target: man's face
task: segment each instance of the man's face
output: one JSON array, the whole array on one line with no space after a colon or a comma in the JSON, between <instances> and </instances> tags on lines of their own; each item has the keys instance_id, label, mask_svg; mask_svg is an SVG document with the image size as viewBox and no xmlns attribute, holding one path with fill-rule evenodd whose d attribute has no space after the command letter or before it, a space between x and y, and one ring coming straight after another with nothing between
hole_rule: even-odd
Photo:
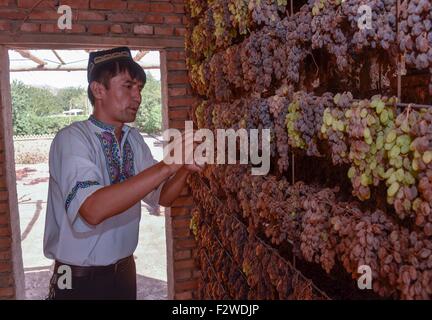
<instances>
[{"instance_id":1,"label":"man's face","mask_svg":"<svg viewBox=\"0 0 432 320\"><path fill-rule=\"evenodd\" d=\"M115 122L128 123L135 121L137 112L141 103L141 91L144 86L142 82L135 79L132 79L128 72L123 72L110 79L109 87L106 91L103 100L103 107L104 113Z\"/></svg>"}]
</instances>

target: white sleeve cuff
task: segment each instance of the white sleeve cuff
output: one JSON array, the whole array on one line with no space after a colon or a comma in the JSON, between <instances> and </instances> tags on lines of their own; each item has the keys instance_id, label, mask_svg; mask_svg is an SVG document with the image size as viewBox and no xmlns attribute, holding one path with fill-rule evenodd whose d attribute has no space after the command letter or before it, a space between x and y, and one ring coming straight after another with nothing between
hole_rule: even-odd
<instances>
[{"instance_id":1,"label":"white sleeve cuff","mask_svg":"<svg viewBox=\"0 0 432 320\"><path fill-rule=\"evenodd\" d=\"M81 206L88 197L98 190L104 187L97 182L89 181L82 182L78 182L69 193L65 202L65 208L70 222L73 227L78 224L83 227L87 225L88 228L78 228L79 230L75 230L81 232L90 231L93 229L89 224L85 223L81 217L78 217L79 210ZM79 219L82 223L77 223ZM80 230L82 229L87 229L85 230Z\"/></svg>"}]
</instances>

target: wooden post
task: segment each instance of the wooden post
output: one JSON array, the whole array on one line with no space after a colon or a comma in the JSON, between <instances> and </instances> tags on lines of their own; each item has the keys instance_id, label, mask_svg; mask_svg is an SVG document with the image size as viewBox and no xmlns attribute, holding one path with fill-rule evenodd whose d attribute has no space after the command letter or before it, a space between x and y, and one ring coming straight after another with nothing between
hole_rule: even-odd
<instances>
[{"instance_id":1,"label":"wooden post","mask_svg":"<svg viewBox=\"0 0 432 320\"><path fill-rule=\"evenodd\" d=\"M11 254L15 292L15 299L25 299L25 294L24 273L22 256L21 241L21 234L19 220L18 202L17 198L16 179L14 153L12 115L12 105L10 87L8 49L4 46L0 46L0 102L1 114L0 125L1 131L0 135L3 137L4 149L4 164L6 181L6 185L8 193L8 201L10 220L11 236L12 240L11 249Z\"/></svg>"}]
</instances>

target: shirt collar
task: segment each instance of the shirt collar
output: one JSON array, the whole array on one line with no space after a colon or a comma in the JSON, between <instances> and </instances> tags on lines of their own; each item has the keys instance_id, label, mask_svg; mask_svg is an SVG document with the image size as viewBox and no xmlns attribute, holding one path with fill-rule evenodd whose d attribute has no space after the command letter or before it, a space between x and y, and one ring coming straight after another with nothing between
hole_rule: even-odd
<instances>
[{"instance_id":1,"label":"shirt collar","mask_svg":"<svg viewBox=\"0 0 432 320\"><path fill-rule=\"evenodd\" d=\"M115 126L105 123L95 118L94 115L90 115L89 120L92 124L103 130L111 132L114 132L115 128ZM124 124L122 128L122 130L124 133L128 132L130 128L128 125Z\"/></svg>"}]
</instances>

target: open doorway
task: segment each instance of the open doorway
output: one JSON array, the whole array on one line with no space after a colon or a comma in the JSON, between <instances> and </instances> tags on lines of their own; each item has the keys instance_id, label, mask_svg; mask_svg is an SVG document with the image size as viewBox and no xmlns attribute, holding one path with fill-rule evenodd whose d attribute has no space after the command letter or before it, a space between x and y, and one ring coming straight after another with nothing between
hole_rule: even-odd
<instances>
[{"instance_id":1,"label":"open doorway","mask_svg":"<svg viewBox=\"0 0 432 320\"><path fill-rule=\"evenodd\" d=\"M52 261L44 257L42 247L49 174L48 161L49 148L55 133L72 122L87 119L92 110L86 95L87 86L86 69L89 50L39 50L22 49L9 51L12 106L17 192L26 293L26 299L44 299L47 294L49 279L52 272ZM166 249L164 209L150 212L143 202L139 244L135 254L137 269L137 277L138 299L167 299ZM136 121L130 125L139 128L155 159L162 160L162 148L160 135L162 128L160 59L158 51L132 51L133 57L146 69L147 83L142 93L143 98L140 110Z\"/></svg>"}]
</instances>

